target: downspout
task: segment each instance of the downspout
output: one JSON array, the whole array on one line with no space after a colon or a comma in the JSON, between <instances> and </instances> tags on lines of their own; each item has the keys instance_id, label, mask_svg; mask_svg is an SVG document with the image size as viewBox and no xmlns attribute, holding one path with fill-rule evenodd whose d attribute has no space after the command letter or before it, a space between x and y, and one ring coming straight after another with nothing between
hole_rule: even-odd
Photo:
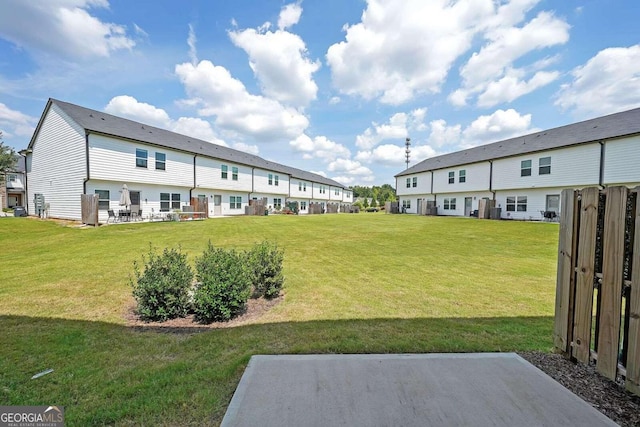
<instances>
[{"instance_id":1,"label":"downspout","mask_svg":"<svg viewBox=\"0 0 640 427\"><path fill-rule=\"evenodd\" d=\"M600 159L599 180L599 185L600 189L604 189L605 187L604 181L605 165L605 146L604 141L599 141L600 147Z\"/></svg>"},{"instance_id":2,"label":"downspout","mask_svg":"<svg viewBox=\"0 0 640 427\"><path fill-rule=\"evenodd\" d=\"M29 206L28 202L29 198L28 185L28 169L29 171L28 164L27 155L32 153L32 150L26 149L19 151L19 153L23 158L24 156L25 175L24 173L25 181L25 197L24 204L27 214L29 213ZM5 184L6 182L6 173L5 175Z\"/></svg>"},{"instance_id":3,"label":"downspout","mask_svg":"<svg viewBox=\"0 0 640 427\"><path fill-rule=\"evenodd\" d=\"M251 200L251 195L253 194L254 190L254 172L255 168L253 166L252 169L252 175L251 188L251 192L248 193L248 201Z\"/></svg>"},{"instance_id":4,"label":"downspout","mask_svg":"<svg viewBox=\"0 0 640 427\"><path fill-rule=\"evenodd\" d=\"M90 179L90 171L89 150L89 133L85 131L85 148L86 170L86 177L83 181L83 194L87 194L86 189L87 191L87 183Z\"/></svg>"},{"instance_id":5,"label":"downspout","mask_svg":"<svg viewBox=\"0 0 640 427\"><path fill-rule=\"evenodd\" d=\"M434 172L435 171L431 170L431 186L430 191L433 197L434 204L433 206L437 207L437 196L438 195L434 194L433 188L434 190Z\"/></svg>"},{"instance_id":6,"label":"downspout","mask_svg":"<svg viewBox=\"0 0 640 427\"><path fill-rule=\"evenodd\" d=\"M193 197L193 192L197 187L197 171L196 173L197 167L196 162L197 154L194 154L193 163L193 186L190 190L189 193L189 204L191 204L191 200Z\"/></svg>"},{"instance_id":7,"label":"downspout","mask_svg":"<svg viewBox=\"0 0 640 427\"><path fill-rule=\"evenodd\" d=\"M491 192L493 196L493 200L495 203L496 199L496 193L493 189L492 187L493 169L493 160L489 160L490 166L489 185L489 192Z\"/></svg>"}]
</instances>

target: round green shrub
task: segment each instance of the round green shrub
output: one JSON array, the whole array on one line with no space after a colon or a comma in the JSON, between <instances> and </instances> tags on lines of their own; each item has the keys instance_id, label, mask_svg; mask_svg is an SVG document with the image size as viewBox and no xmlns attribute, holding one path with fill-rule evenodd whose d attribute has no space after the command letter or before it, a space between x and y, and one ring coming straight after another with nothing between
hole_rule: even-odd
<instances>
[{"instance_id":1,"label":"round green shrub","mask_svg":"<svg viewBox=\"0 0 640 427\"><path fill-rule=\"evenodd\" d=\"M270 299L279 296L281 290L284 282L283 267L284 251L279 249L276 243L272 243L268 241L264 241L255 245L247 254L248 267L253 291L252 296L256 298L264 297Z\"/></svg>"},{"instance_id":2,"label":"round green shrub","mask_svg":"<svg viewBox=\"0 0 640 427\"><path fill-rule=\"evenodd\" d=\"M244 311L251 289L251 282L243 257L235 251L216 248L210 242L201 257L196 258L196 283L193 298L193 310L197 320L207 323L214 321L228 321Z\"/></svg>"},{"instance_id":3,"label":"round green shrub","mask_svg":"<svg viewBox=\"0 0 640 427\"><path fill-rule=\"evenodd\" d=\"M153 321L161 321L184 316L188 313L190 303L189 296L193 278L193 272L187 261L186 255L181 253L180 249L165 249L159 256L151 246L146 258L143 254L142 266L135 260L134 265L135 280L130 280L133 288L133 295L138 304L137 311L142 319Z\"/></svg>"}]
</instances>

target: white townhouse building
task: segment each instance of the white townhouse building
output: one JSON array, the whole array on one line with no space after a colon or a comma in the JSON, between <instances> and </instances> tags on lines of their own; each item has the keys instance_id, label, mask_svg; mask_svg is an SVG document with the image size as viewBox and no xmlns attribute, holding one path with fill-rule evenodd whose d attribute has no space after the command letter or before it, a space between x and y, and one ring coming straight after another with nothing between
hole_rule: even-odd
<instances>
[{"instance_id":1,"label":"white townhouse building","mask_svg":"<svg viewBox=\"0 0 640 427\"><path fill-rule=\"evenodd\" d=\"M625 185L631 187L640 185L640 108L635 109L476 147L427 159L395 175L396 181L396 191L401 205L409 213L417 213L419 202L436 205L438 215L469 216L472 211L478 209L479 200L484 198L495 201L495 206L501 208L501 217L516 219L542 219L545 212L560 212L560 192L567 187L577 189L589 186Z\"/></svg>"},{"instance_id":2,"label":"white townhouse building","mask_svg":"<svg viewBox=\"0 0 640 427\"><path fill-rule=\"evenodd\" d=\"M101 222L107 221L109 209L118 210L123 183L130 189L132 205L139 206L144 216L181 208L190 204L191 198L208 199L208 216L236 215L243 214L250 200L265 198L273 208L283 207L288 201L298 201L301 206L300 213L307 213L308 203L352 203L352 192L336 181L308 172L266 160L257 156L144 124L57 100L49 99L27 149L20 152L26 159L26 203L29 214L35 214L34 196L43 195L50 217L77 220L81 220L81 194L99 194L99 217Z\"/></svg>"}]
</instances>

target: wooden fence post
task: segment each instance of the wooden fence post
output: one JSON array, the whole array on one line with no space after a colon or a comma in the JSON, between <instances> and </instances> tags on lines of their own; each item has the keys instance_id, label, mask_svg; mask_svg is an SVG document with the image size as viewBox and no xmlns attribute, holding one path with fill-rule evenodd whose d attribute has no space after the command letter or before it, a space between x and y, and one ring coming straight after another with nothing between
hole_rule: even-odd
<instances>
[{"instance_id":1,"label":"wooden fence post","mask_svg":"<svg viewBox=\"0 0 640 427\"><path fill-rule=\"evenodd\" d=\"M609 187L606 191L606 200L603 242L603 261L602 282L599 292L601 304L599 316L600 321L599 325L597 370L603 375L610 379L615 380L617 371L620 331L620 324L622 297L622 289L624 277L624 251L626 206L628 189L624 187Z\"/></svg>"},{"instance_id":2,"label":"wooden fence post","mask_svg":"<svg viewBox=\"0 0 640 427\"><path fill-rule=\"evenodd\" d=\"M561 208L558 253L558 261L556 291L554 337L554 346L566 356L570 356L571 351L570 346L572 338L571 329L573 325L572 318L573 311L575 276L575 265L578 209L577 202L577 190L564 189L561 195Z\"/></svg>"},{"instance_id":3,"label":"wooden fence post","mask_svg":"<svg viewBox=\"0 0 640 427\"><path fill-rule=\"evenodd\" d=\"M635 227L633 249L633 255L630 300L629 333L629 341L627 357L625 385L626 389L637 395L640 395L640 199L640 186L633 190L636 192L635 221Z\"/></svg>"},{"instance_id":4,"label":"wooden fence post","mask_svg":"<svg viewBox=\"0 0 640 427\"><path fill-rule=\"evenodd\" d=\"M581 205L579 239L579 248L577 256L576 273L576 298L573 327L572 355L579 361L585 364L589 362L590 354L591 330L593 305L593 289L595 273L595 260L599 191L598 187L590 187L581 191Z\"/></svg>"}]
</instances>

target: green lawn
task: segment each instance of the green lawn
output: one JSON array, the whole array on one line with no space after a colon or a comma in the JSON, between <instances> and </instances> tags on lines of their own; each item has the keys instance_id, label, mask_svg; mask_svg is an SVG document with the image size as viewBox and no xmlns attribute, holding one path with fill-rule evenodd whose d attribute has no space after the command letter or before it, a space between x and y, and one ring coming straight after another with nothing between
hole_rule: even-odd
<instances>
[{"instance_id":1,"label":"green lawn","mask_svg":"<svg viewBox=\"0 0 640 427\"><path fill-rule=\"evenodd\" d=\"M65 405L67 425L218 425L246 364L252 354L309 353L387 353L552 350L552 336L558 224L361 213L357 215L238 217L179 223L127 224L85 229L63 227L51 221L19 218L0 218L0 325L2 332L0 351L0 404ZM123 317L132 304L129 283L133 262L147 252L150 244L159 249L180 245L192 260L203 251L209 239L216 246L245 249L264 239L275 241L285 250L285 300L258 320L239 327L202 332L180 333L129 328ZM55 372L32 381L31 375L50 367Z\"/></svg>"}]
</instances>

